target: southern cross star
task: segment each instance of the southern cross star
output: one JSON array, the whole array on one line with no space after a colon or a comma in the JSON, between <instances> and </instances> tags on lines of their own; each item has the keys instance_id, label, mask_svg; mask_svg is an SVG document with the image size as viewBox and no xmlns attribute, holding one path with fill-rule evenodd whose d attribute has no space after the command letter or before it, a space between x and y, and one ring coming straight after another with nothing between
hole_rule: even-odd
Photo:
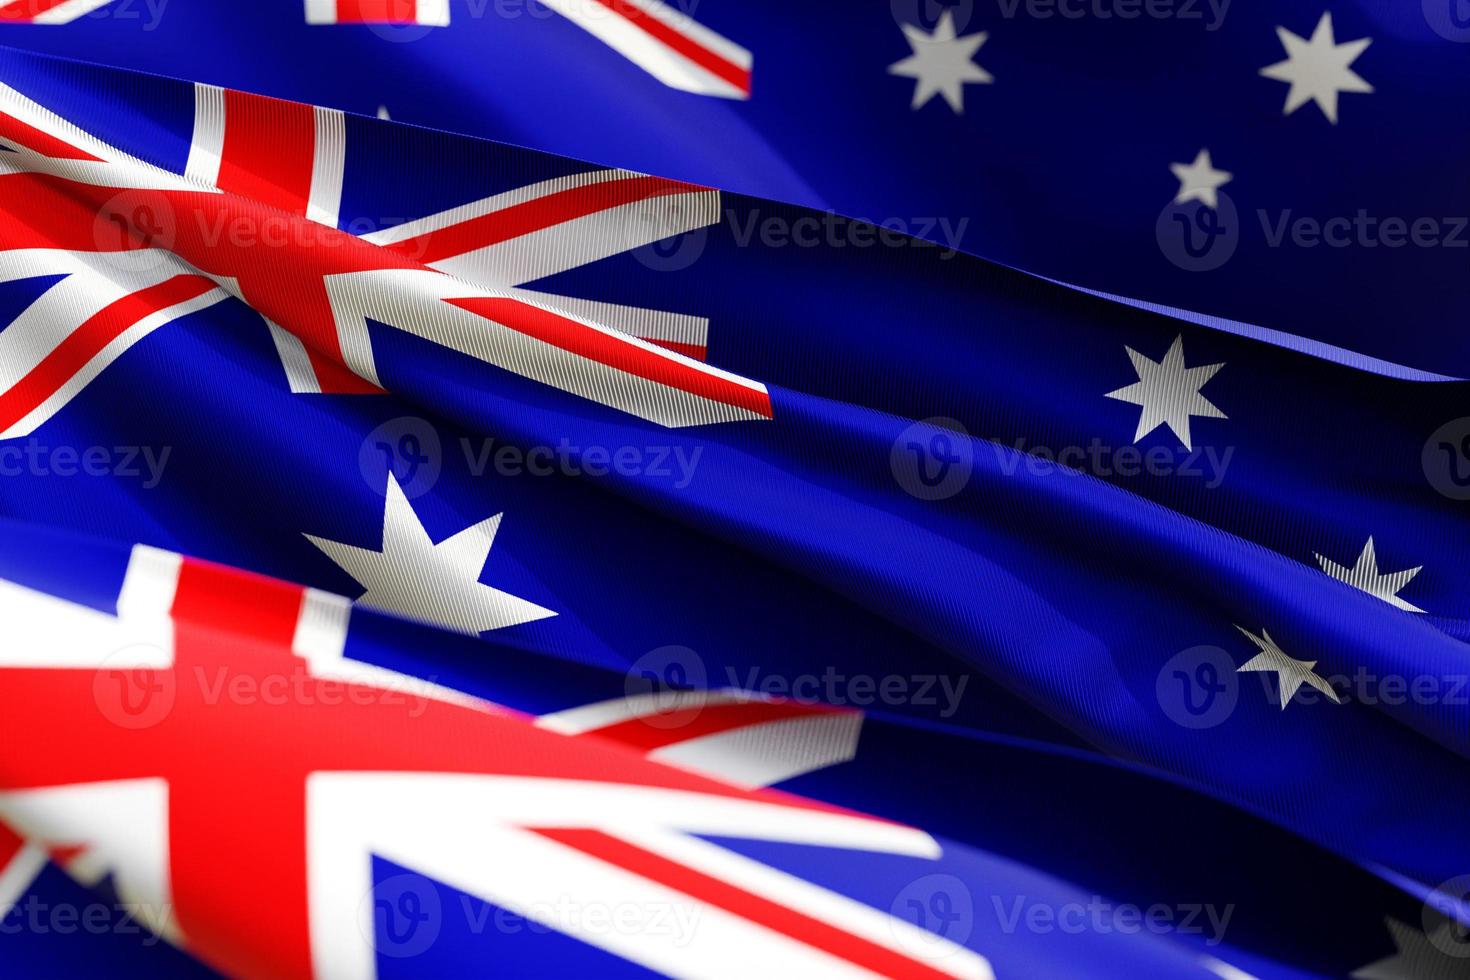
<instances>
[{"instance_id":1,"label":"southern cross star","mask_svg":"<svg viewBox=\"0 0 1470 980\"><path fill-rule=\"evenodd\" d=\"M1175 205L1197 200L1211 209L1218 207L1217 192L1219 187L1231 180L1233 175L1229 172L1215 169L1208 149L1201 149L1191 164L1176 163L1170 164L1170 171L1180 183L1179 191L1174 200Z\"/></svg>"},{"instance_id":2,"label":"southern cross star","mask_svg":"<svg viewBox=\"0 0 1470 980\"><path fill-rule=\"evenodd\" d=\"M1186 449L1192 450L1190 417L1228 418L1225 414L1201 394L1200 390L1224 365L1224 363L1185 368L1181 336L1176 338L1160 362L1155 362L1131 348L1126 349L1139 379L1136 383L1107 393L1106 397L1142 406L1134 440L1135 444L1160 425L1167 425Z\"/></svg>"},{"instance_id":3,"label":"southern cross star","mask_svg":"<svg viewBox=\"0 0 1470 980\"><path fill-rule=\"evenodd\" d=\"M988 31L957 37L952 11L945 10L931 35L915 25L901 25L913 53L888 68L890 74L911 78L917 80L911 107L916 111L938 94L942 95L955 113L962 114L964 106L963 86L965 82L992 83L993 77L971 59L988 38Z\"/></svg>"},{"instance_id":4,"label":"southern cross star","mask_svg":"<svg viewBox=\"0 0 1470 980\"><path fill-rule=\"evenodd\" d=\"M1330 684L1314 671L1317 662L1297 660L1285 654L1264 629L1259 636L1237 625L1238 630L1252 640L1261 652L1238 668L1236 672L1275 672L1277 676L1280 706L1283 711L1296 692L1304 683L1321 692L1335 703L1343 703Z\"/></svg>"},{"instance_id":5,"label":"southern cross star","mask_svg":"<svg viewBox=\"0 0 1470 980\"><path fill-rule=\"evenodd\" d=\"M1260 69L1260 74L1265 77L1291 83L1282 114L1289 115L1309 101L1315 102L1329 121L1335 125L1337 121L1338 96L1340 92L1373 93L1373 87L1349 67L1371 43L1370 37L1336 44L1331 14L1324 12L1310 39L1304 39L1281 26L1276 29L1288 59Z\"/></svg>"},{"instance_id":6,"label":"southern cross star","mask_svg":"<svg viewBox=\"0 0 1470 980\"><path fill-rule=\"evenodd\" d=\"M1374 542L1370 536L1352 567L1348 568L1319 554L1314 555L1324 571L1330 576L1378 598L1400 609L1416 613L1425 611L1399 597L1398 593L1422 570L1421 566L1390 573L1379 573Z\"/></svg>"},{"instance_id":7,"label":"southern cross star","mask_svg":"<svg viewBox=\"0 0 1470 980\"><path fill-rule=\"evenodd\" d=\"M375 550L304 535L316 546L367 589L356 601L362 605L472 635L556 615L552 611L480 583L479 578L486 563L502 516L498 514L434 544L393 476L388 479L381 549Z\"/></svg>"}]
</instances>

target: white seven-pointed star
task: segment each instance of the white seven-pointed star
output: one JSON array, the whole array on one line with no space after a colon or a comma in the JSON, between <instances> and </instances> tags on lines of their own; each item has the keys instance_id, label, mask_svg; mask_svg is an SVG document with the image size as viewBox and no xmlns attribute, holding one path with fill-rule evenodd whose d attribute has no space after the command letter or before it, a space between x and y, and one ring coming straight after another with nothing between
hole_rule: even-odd
<instances>
[{"instance_id":1,"label":"white seven-pointed star","mask_svg":"<svg viewBox=\"0 0 1470 980\"><path fill-rule=\"evenodd\" d=\"M1237 625L1237 629L1252 640L1261 652L1238 668L1236 672L1274 672L1278 674L1278 687L1280 706L1282 711L1304 682L1340 704L1341 700L1329 684L1313 670L1317 662L1297 660L1285 654L1263 628L1260 637Z\"/></svg>"},{"instance_id":2,"label":"white seven-pointed star","mask_svg":"<svg viewBox=\"0 0 1470 980\"><path fill-rule=\"evenodd\" d=\"M1217 189L1231 180L1233 175L1229 172L1215 169L1208 149L1201 149L1191 164L1171 163L1170 170L1180 183L1179 191L1174 200L1174 204L1182 204L1196 199L1212 209L1217 207Z\"/></svg>"},{"instance_id":3,"label":"white seven-pointed star","mask_svg":"<svg viewBox=\"0 0 1470 980\"><path fill-rule=\"evenodd\" d=\"M389 475L381 550L372 550L305 535L314 544L367 589L356 601L363 605L473 635L489 630L554 616L554 612L478 582L488 557L502 515L497 515L461 531L437 544L432 542L394 477Z\"/></svg>"},{"instance_id":4,"label":"white seven-pointed star","mask_svg":"<svg viewBox=\"0 0 1470 980\"><path fill-rule=\"evenodd\" d=\"M1330 122L1337 123L1338 96L1340 92L1373 93L1373 87L1349 67L1371 43L1371 38L1364 38L1340 44L1336 44L1330 12L1324 12L1309 41L1279 26L1277 32L1288 58L1261 69L1260 74L1268 78L1291 83L1283 111L1287 116L1309 101L1315 101Z\"/></svg>"},{"instance_id":5,"label":"white seven-pointed star","mask_svg":"<svg viewBox=\"0 0 1470 980\"><path fill-rule=\"evenodd\" d=\"M1385 920L1396 950L1395 954L1364 966L1350 975L1353 980L1465 980L1470 977L1470 949L1456 922L1433 910L1425 912L1424 920L1427 931L1390 918Z\"/></svg>"},{"instance_id":6,"label":"white seven-pointed star","mask_svg":"<svg viewBox=\"0 0 1470 980\"><path fill-rule=\"evenodd\" d=\"M1191 416L1227 418L1225 414L1200 393L1201 388L1223 367L1223 363L1185 368L1181 335L1174 340L1161 362L1155 362L1131 348L1125 348L1139 378L1138 382L1107 393L1107 397L1138 405L1142 408L1134 440L1135 444L1160 425L1167 425L1186 449L1192 449L1190 425Z\"/></svg>"},{"instance_id":7,"label":"white seven-pointed star","mask_svg":"<svg viewBox=\"0 0 1470 980\"><path fill-rule=\"evenodd\" d=\"M1422 566L1386 574L1379 573L1374 542L1370 535L1353 567L1349 568L1330 560L1319 554L1315 555L1324 572L1330 576L1378 598L1400 609L1422 614L1423 610L1396 595L1421 571Z\"/></svg>"},{"instance_id":8,"label":"white seven-pointed star","mask_svg":"<svg viewBox=\"0 0 1470 980\"><path fill-rule=\"evenodd\" d=\"M963 87L964 82L990 83L994 78L971 59L988 38L988 31L957 37L952 11L945 10L931 35L916 25L902 25L902 29L914 54L891 65L887 70L891 74L916 79L916 85L911 108L917 110L927 103L935 94L942 94L955 113L962 113L964 104Z\"/></svg>"}]
</instances>

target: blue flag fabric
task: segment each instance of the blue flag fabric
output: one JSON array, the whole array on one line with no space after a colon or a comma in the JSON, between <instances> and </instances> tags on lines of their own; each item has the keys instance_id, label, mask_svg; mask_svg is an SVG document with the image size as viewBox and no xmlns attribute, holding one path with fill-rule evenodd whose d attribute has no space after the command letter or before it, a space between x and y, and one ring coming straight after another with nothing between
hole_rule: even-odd
<instances>
[{"instance_id":1,"label":"blue flag fabric","mask_svg":"<svg viewBox=\"0 0 1470 980\"><path fill-rule=\"evenodd\" d=\"M1462 101L1470 25L1459 0L1299 0L1270 4L1209 0L893 0L863 4L668 3L667 9L747 56L743 88L656 73L669 58L665 47L621 48L604 39L613 15L600 0L448 0L429 23L310 23L299 0L220 6L153 0L114 0L62 25L9 25L2 43L355 111L470 134L860 217L1052 278L1272 329L1458 377L1470 370L1470 347L1444 326L1466 317L1461 279L1470 243L1470 194L1462 177L1470 118Z\"/></svg>"},{"instance_id":2,"label":"blue flag fabric","mask_svg":"<svg viewBox=\"0 0 1470 980\"><path fill-rule=\"evenodd\" d=\"M1058 265L1023 272L933 240L821 211L830 199L729 179L815 208L680 182L723 175L656 165L657 178L499 143L10 50L0 55L1 243L0 598L21 639L2 655L0 819L11 838L6 944L31 976L103 962L138 975L191 975L187 950L226 974L331 973L328 914L367 914L370 969L379 976L639 970L715 976L729 937L760 936L748 952L830 969L970 975L1401 975L1423 960L1458 965L1456 882L1466 869L1465 565L1470 433L1462 383L1419 356L1441 332L1405 330L1397 360L1351 352L1322 320L1286 334L1109 294L1179 301L1097 264L1099 295ZM156 736L222 695L246 725L265 692L220 694L277 646L311 665L330 621L339 651L330 680L402 694L402 732L480 732L492 704L552 778L587 753L613 782L725 807L824 807L808 838L744 837L708 815L694 829L534 823L536 846L598 859L567 871L587 895L607 864L683 896L708 920L678 932L680 904L657 892L674 930L600 928L487 875L436 865L426 816L407 845L377 825L354 858L371 872L357 894L302 897L311 928L284 902L253 931L230 914L261 887L209 869L187 808L165 821L173 868L159 886L133 828L123 851L63 789L162 778L191 787L208 755ZM298 750L290 735L323 705L297 692L264 727L199 732L200 743ZM99 635L155 623L140 608L174 623L144 645L47 644L57 624L97 617ZM211 847L269 837L282 802L260 790L257 808ZM135 729L156 701L107 700L139 679L167 684L174 707ZM147 928L58 926L56 908L129 915ZM249 762L210 776L213 794L260 789ZM384 27L300 24L313 37L384 41ZM54 645L88 678L78 703L64 700ZM69 754L95 730L117 736L117 760ZM746 177L762 173L757 141L723 157ZM74 21L77 54L108 22ZM576 69L650 73L626 57ZM343 743L370 743L373 726L354 716ZM237 651L209 674L200 646ZM383 748L383 768L426 769ZM434 764L482 775L482 758ZM60 711L74 730L35 728ZM231 900L200 901L200 880Z\"/></svg>"}]
</instances>

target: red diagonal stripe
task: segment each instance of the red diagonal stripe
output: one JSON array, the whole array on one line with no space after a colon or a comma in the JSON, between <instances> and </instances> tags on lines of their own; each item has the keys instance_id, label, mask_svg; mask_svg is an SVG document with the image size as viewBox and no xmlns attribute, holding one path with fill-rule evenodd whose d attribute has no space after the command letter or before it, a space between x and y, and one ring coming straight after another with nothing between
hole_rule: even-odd
<instances>
[{"instance_id":1,"label":"red diagonal stripe","mask_svg":"<svg viewBox=\"0 0 1470 980\"><path fill-rule=\"evenodd\" d=\"M720 78L732 84L748 96L751 91L751 72L698 42L625 0L594 0L628 21L656 41Z\"/></svg>"},{"instance_id":2,"label":"red diagonal stripe","mask_svg":"<svg viewBox=\"0 0 1470 980\"><path fill-rule=\"evenodd\" d=\"M25 841L6 824L0 821L0 874L19 853L25 845Z\"/></svg>"},{"instance_id":3,"label":"red diagonal stripe","mask_svg":"<svg viewBox=\"0 0 1470 980\"><path fill-rule=\"evenodd\" d=\"M581 733L614 740L634 748L647 751L707 735L749 726L793 718L835 713L835 709L792 701L751 701L691 706L631 719Z\"/></svg>"},{"instance_id":4,"label":"red diagonal stripe","mask_svg":"<svg viewBox=\"0 0 1470 980\"><path fill-rule=\"evenodd\" d=\"M337 23L415 23L417 19L417 0L337 0Z\"/></svg>"},{"instance_id":5,"label":"red diagonal stripe","mask_svg":"<svg viewBox=\"0 0 1470 980\"><path fill-rule=\"evenodd\" d=\"M0 22L21 22L33 20L37 16L63 4L69 0L15 0L15 2L0 8Z\"/></svg>"},{"instance_id":6,"label":"red diagonal stripe","mask_svg":"<svg viewBox=\"0 0 1470 980\"><path fill-rule=\"evenodd\" d=\"M16 143L42 155L58 159L98 161L98 158L56 137L0 111L0 138ZM6 19L2 16L8 8L0 8L0 21Z\"/></svg>"},{"instance_id":7,"label":"red diagonal stripe","mask_svg":"<svg viewBox=\"0 0 1470 980\"><path fill-rule=\"evenodd\" d=\"M623 340L552 312L509 298L474 297L446 300L451 304L584 358L588 358L649 381L746 410L769 418L773 415L768 393L692 367L686 363Z\"/></svg>"},{"instance_id":8,"label":"red diagonal stripe","mask_svg":"<svg viewBox=\"0 0 1470 980\"><path fill-rule=\"evenodd\" d=\"M693 344L653 338L641 338L650 343L681 354L694 360L703 361L708 360L708 351L706 345Z\"/></svg>"},{"instance_id":9,"label":"red diagonal stripe","mask_svg":"<svg viewBox=\"0 0 1470 980\"><path fill-rule=\"evenodd\" d=\"M625 870L661 884L819 950L883 976L909 978L949 979L949 975L911 958L793 909L752 893L600 831L562 828L528 828L539 834Z\"/></svg>"},{"instance_id":10,"label":"red diagonal stripe","mask_svg":"<svg viewBox=\"0 0 1470 980\"><path fill-rule=\"evenodd\" d=\"M96 313L68 336L33 369L10 389L0 394L0 431L8 429L44 402L123 332L151 314L197 297L214 287L214 283L201 276L179 275L119 299Z\"/></svg>"},{"instance_id":11,"label":"red diagonal stripe","mask_svg":"<svg viewBox=\"0 0 1470 980\"><path fill-rule=\"evenodd\" d=\"M704 190L697 186L657 177L633 176L558 191L435 231L385 246L393 251L427 265L602 211L652 198Z\"/></svg>"}]
</instances>

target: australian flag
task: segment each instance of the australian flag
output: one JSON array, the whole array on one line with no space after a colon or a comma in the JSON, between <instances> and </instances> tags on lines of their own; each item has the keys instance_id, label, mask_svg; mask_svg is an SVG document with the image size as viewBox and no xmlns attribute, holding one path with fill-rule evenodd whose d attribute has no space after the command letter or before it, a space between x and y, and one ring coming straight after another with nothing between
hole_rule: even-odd
<instances>
[{"instance_id":1,"label":"australian flag","mask_svg":"<svg viewBox=\"0 0 1470 980\"><path fill-rule=\"evenodd\" d=\"M1470 977L1470 345L1463 339L1470 240L1470 7L1461 0L979 0L780 4L702 0L2 0L0 46L0 977L313 978L603 977Z\"/></svg>"}]
</instances>

